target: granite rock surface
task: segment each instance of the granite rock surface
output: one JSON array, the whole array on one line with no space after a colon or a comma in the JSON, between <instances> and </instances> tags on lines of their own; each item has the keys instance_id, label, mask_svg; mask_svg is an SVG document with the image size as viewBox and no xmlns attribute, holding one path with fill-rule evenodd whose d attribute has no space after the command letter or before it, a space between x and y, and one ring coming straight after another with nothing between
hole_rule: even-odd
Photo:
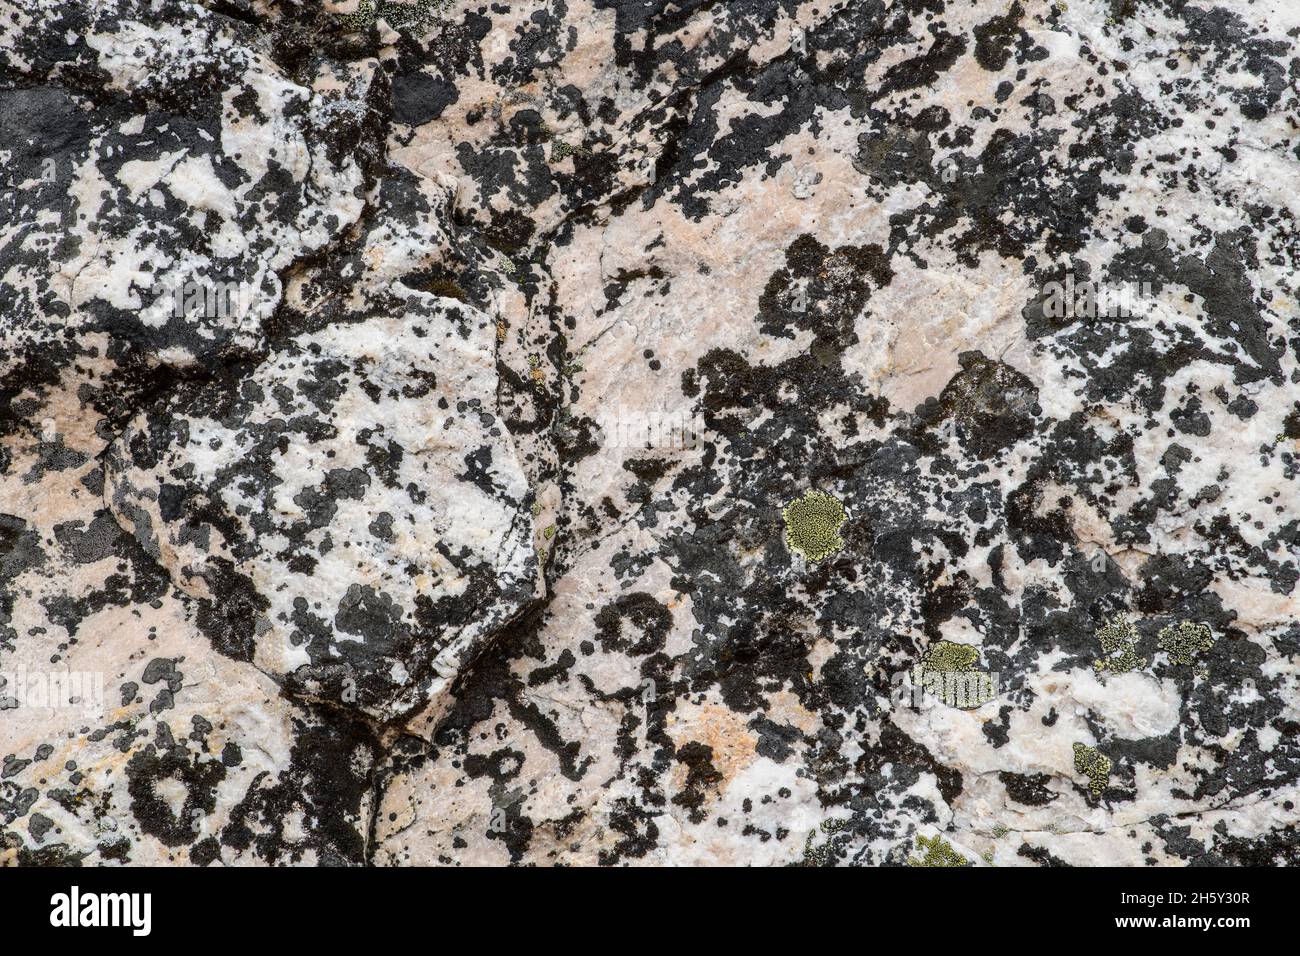
<instances>
[{"instance_id":1,"label":"granite rock surface","mask_svg":"<svg viewBox=\"0 0 1300 956\"><path fill-rule=\"evenodd\" d=\"M0 862L19 865L1297 865L1300 851L1300 11L1291 0L821 0L468 2L464 0L0 0Z\"/></svg>"}]
</instances>

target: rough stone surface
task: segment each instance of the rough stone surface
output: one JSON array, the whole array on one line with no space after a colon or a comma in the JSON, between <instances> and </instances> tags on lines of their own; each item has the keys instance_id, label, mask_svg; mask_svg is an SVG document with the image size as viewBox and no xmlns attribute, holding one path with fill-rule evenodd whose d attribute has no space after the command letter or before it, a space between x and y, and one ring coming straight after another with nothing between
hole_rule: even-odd
<instances>
[{"instance_id":1,"label":"rough stone surface","mask_svg":"<svg viewBox=\"0 0 1300 956\"><path fill-rule=\"evenodd\" d=\"M927 0L499 3L216 0L0 0L0 863L140 865L1296 865L1300 860L1300 11L1290 0Z\"/></svg>"}]
</instances>

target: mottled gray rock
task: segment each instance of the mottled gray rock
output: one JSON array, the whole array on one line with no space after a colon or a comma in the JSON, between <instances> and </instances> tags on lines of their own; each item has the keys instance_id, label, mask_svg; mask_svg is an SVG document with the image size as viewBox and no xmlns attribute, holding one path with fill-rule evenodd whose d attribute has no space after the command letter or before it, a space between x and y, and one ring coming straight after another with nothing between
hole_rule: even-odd
<instances>
[{"instance_id":1,"label":"mottled gray rock","mask_svg":"<svg viewBox=\"0 0 1300 956\"><path fill-rule=\"evenodd\" d=\"M217 652L197 623L205 614L116 522L95 491L103 481L92 457L78 467L46 472L39 481L24 483L21 471L0 475L0 501L28 517L0 514L0 805L0 865L293 864L362 864L367 858L366 840L374 800L373 773L381 751L373 730L361 721L289 700L257 669ZM82 448L75 426L61 423L70 444Z\"/></svg>"},{"instance_id":2,"label":"mottled gray rock","mask_svg":"<svg viewBox=\"0 0 1300 956\"><path fill-rule=\"evenodd\" d=\"M0 556L0 732L0 852L13 861L425 864L1275 865L1300 863L1300 374L1296 10L1294 3L807 2L486 4L291 0L201 6L35 1L0 17ZM249 284L254 310L167 309L172 280ZM104 677L106 713L51 702L55 667Z\"/></svg>"},{"instance_id":3,"label":"mottled gray rock","mask_svg":"<svg viewBox=\"0 0 1300 956\"><path fill-rule=\"evenodd\" d=\"M0 20L0 65L25 76L24 84L0 90L4 148L13 152L6 166L0 246L5 252L6 321L0 328L0 368L9 370L49 349L68 362L96 347L114 361L190 366L234 349L256 348L281 296L280 271L336 240L363 213L363 149L376 81L367 63L352 67L323 60L299 80L284 75L267 35L196 4L157 5L117 1L27 4Z\"/></svg>"},{"instance_id":4,"label":"mottled gray rock","mask_svg":"<svg viewBox=\"0 0 1300 956\"><path fill-rule=\"evenodd\" d=\"M412 291L400 317L336 325L291 339L255 369L229 381L182 389L138 417L108 451L105 497L118 519L181 588L211 608L203 627L220 652L255 665L297 693L355 707L382 720L394 720L431 701L478 651L481 643L540 595L528 487L495 408L491 345L496 327L474 309Z\"/></svg>"}]
</instances>

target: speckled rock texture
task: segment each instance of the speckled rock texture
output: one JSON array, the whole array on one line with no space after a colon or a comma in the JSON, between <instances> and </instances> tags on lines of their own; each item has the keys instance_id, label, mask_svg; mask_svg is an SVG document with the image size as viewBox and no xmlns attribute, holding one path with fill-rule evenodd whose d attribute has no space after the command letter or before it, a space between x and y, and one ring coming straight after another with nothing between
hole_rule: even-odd
<instances>
[{"instance_id":1,"label":"speckled rock texture","mask_svg":"<svg viewBox=\"0 0 1300 956\"><path fill-rule=\"evenodd\" d=\"M19 865L1300 865L1300 6L1290 0L559 0L483 3L460 0L0 0L0 863Z\"/></svg>"}]
</instances>

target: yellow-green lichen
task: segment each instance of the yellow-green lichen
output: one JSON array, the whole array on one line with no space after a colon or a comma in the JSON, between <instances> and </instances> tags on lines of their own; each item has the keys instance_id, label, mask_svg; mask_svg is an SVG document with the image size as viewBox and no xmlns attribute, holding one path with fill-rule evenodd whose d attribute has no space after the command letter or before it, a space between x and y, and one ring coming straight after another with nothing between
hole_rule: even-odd
<instances>
[{"instance_id":1,"label":"yellow-green lichen","mask_svg":"<svg viewBox=\"0 0 1300 956\"><path fill-rule=\"evenodd\" d=\"M810 489L804 496L789 503L782 512L786 527L786 542L790 549L799 553L811 561L819 561L838 551L844 545L838 531L848 516L842 504L834 496Z\"/></svg>"},{"instance_id":2,"label":"yellow-green lichen","mask_svg":"<svg viewBox=\"0 0 1300 956\"><path fill-rule=\"evenodd\" d=\"M1193 665L1196 661L1196 655L1209 650L1215 642L1210 628L1206 624L1180 620L1176 625L1170 625L1161 629L1157 639L1158 647L1169 655L1170 660L1177 665Z\"/></svg>"},{"instance_id":3,"label":"yellow-green lichen","mask_svg":"<svg viewBox=\"0 0 1300 956\"><path fill-rule=\"evenodd\" d=\"M368 29L377 19L382 19L394 30L410 27L421 29L437 18L435 12L450 4L450 0L417 0L411 3L399 3L382 0L359 0L356 12L340 16L340 20L348 30L357 32Z\"/></svg>"},{"instance_id":4,"label":"yellow-green lichen","mask_svg":"<svg viewBox=\"0 0 1300 956\"><path fill-rule=\"evenodd\" d=\"M979 652L976 647L945 640L941 640L928 649L924 659L925 669L947 672L964 672L974 670L978 662Z\"/></svg>"},{"instance_id":5,"label":"yellow-green lichen","mask_svg":"<svg viewBox=\"0 0 1300 956\"><path fill-rule=\"evenodd\" d=\"M1096 638L1100 641L1104 656L1094 661L1094 669L1119 674L1142 668L1147 664L1147 660L1137 655L1135 649L1135 643L1138 637L1136 627L1121 615L1116 615L1106 621L1096 633Z\"/></svg>"},{"instance_id":6,"label":"yellow-green lichen","mask_svg":"<svg viewBox=\"0 0 1300 956\"><path fill-rule=\"evenodd\" d=\"M551 161L558 161L570 155L577 154L588 156L592 155L591 150L584 146L579 145L575 146L563 141L557 139L552 142Z\"/></svg>"},{"instance_id":7,"label":"yellow-green lichen","mask_svg":"<svg viewBox=\"0 0 1300 956\"><path fill-rule=\"evenodd\" d=\"M909 857L908 863L912 866L939 867L959 867L971 865L969 860L960 854L947 841L937 834L930 839L917 835L916 840L916 850L924 855L920 857Z\"/></svg>"},{"instance_id":8,"label":"yellow-green lichen","mask_svg":"<svg viewBox=\"0 0 1300 956\"><path fill-rule=\"evenodd\" d=\"M847 821L839 819L823 820L820 829L830 837L821 845L813 845L818 831L809 831L801 860L788 865L803 867L823 867L834 866L840 855L840 844L847 838L847 833L838 839L834 836L846 827Z\"/></svg>"},{"instance_id":9,"label":"yellow-green lichen","mask_svg":"<svg viewBox=\"0 0 1300 956\"><path fill-rule=\"evenodd\" d=\"M1096 749L1076 742L1073 747L1075 771L1089 778L1091 791L1098 795L1104 791L1107 785L1112 767L1112 761Z\"/></svg>"},{"instance_id":10,"label":"yellow-green lichen","mask_svg":"<svg viewBox=\"0 0 1300 956\"><path fill-rule=\"evenodd\" d=\"M978 707L996 697L996 683L993 677L979 668L979 649L973 646L945 640L941 640L928 649L914 675L914 682L949 706L964 708Z\"/></svg>"}]
</instances>

